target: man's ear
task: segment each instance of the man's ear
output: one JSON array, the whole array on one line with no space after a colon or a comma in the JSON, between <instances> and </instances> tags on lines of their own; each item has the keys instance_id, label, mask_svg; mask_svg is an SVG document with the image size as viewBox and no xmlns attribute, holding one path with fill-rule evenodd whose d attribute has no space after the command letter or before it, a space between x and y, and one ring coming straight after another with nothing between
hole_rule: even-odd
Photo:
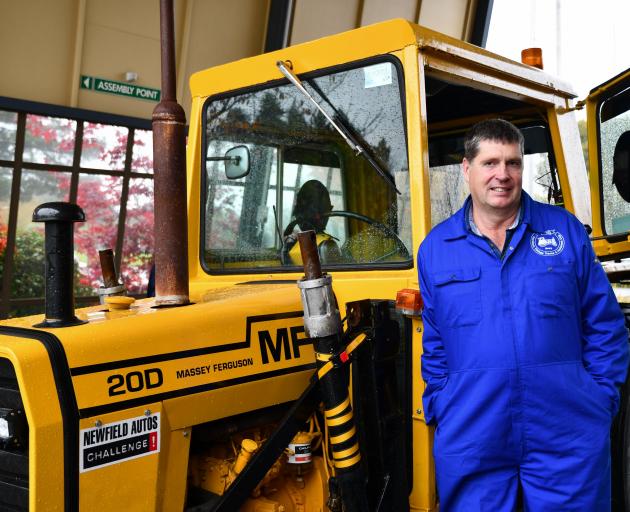
<instances>
[{"instance_id":1,"label":"man's ear","mask_svg":"<svg viewBox=\"0 0 630 512\"><path fill-rule=\"evenodd\" d=\"M465 157L462 162L462 172L465 180L468 185L469 182L469 172L470 164L469 162Z\"/></svg>"}]
</instances>

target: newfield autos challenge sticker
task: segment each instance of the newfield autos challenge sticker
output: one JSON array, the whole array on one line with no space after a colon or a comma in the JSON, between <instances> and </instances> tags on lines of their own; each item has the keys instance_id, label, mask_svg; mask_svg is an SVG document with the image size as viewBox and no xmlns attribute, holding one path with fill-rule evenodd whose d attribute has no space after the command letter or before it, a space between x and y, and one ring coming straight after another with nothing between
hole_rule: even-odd
<instances>
[{"instance_id":1,"label":"newfield autos challenge sticker","mask_svg":"<svg viewBox=\"0 0 630 512\"><path fill-rule=\"evenodd\" d=\"M80 430L80 472L84 472L133 459L157 453L160 451L160 412L88 428Z\"/></svg>"}]
</instances>

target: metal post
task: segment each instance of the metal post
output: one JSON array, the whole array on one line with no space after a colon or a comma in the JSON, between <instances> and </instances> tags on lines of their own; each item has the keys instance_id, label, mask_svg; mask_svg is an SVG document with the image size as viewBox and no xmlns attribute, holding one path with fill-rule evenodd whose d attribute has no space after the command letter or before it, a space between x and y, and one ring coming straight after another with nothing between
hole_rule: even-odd
<instances>
[{"instance_id":1,"label":"metal post","mask_svg":"<svg viewBox=\"0 0 630 512\"><path fill-rule=\"evenodd\" d=\"M153 111L154 190L156 292L156 306L173 306L189 304L186 186L185 129L186 125L185 112L176 100L173 0L160 0L162 99Z\"/></svg>"}]
</instances>

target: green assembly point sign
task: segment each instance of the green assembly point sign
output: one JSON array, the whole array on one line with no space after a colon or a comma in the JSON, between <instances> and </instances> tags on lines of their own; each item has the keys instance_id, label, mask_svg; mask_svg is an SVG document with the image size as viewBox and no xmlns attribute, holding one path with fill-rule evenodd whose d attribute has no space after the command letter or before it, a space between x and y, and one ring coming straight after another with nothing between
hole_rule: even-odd
<instances>
[{"instance_id":1,"label":"green assembly point sign","mask_svg":"<svg viewBox=\"0 0 630 512\"><path fill-rule=\"evenodd\" d=\"M137 86L129 83L119 82L89 76L81 75L80 88L100 92L142 99L159 102L160 100L160 90Z\"/></svg>"}]
</instances>

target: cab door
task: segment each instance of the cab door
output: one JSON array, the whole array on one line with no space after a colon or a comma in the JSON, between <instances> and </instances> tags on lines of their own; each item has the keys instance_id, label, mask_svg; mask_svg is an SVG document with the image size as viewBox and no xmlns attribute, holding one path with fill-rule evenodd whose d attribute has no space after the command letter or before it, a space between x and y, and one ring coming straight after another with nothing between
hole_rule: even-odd
<instances>
[{"instance_id":1,"label":"cab door","mask_svg":"<svg viewBox=\"0 0 630 512\"><path fill-rule=\"evenodd\" d=\"M586 101L588 130L589 165L593 223L593 242L596 253L601 260L619 259L630 257L630 68L624 72L592 90ZM630 263L626 271L630 271Z\"/></svg>"},{"instance_id":2,"label":"cab door","mask_svg":"<svg viewBox=\"0 0 630 512\"><path fill-rule=\"evenodd\" d=\"M630 278L630 69L592 90L586 101L588 130L589 160L593 223L593 242L596 253L603 262L610 281L614 283ZM621 388L620 409L611 427L611 442L612 496L611 511L630 510L630 377ZM617 297L627 318L630 310L630 296L627 292L628 288L615 286Z\"/></svg>"}]
</instances>

